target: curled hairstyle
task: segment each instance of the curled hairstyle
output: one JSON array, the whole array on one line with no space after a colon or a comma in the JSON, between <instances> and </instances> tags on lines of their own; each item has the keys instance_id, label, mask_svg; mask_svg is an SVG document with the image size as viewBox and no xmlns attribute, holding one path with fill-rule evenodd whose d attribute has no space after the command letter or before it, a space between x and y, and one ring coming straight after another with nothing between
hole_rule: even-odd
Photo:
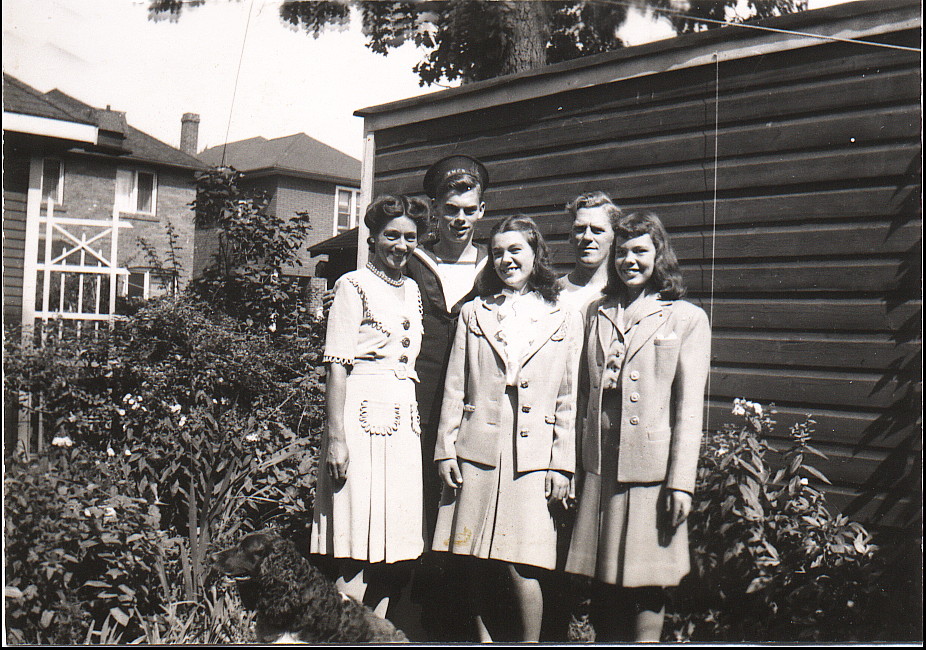
<instances>
[{"instance_id":1,"label":"curled hairstyle","mask_svg":"<svg viewBox=\"0 0 926 650\"><path fill-rule=\"evenodd\" d=\"M489 240L491 257L492 241L497 234L514 231L521 232L533 251L535 256L533 268L527 282L528 289L536 291L549 303L555 303L561 289L557 283L557 277L550 261L549 249L534 220L521 214L505 218L493 227ZM480 296L489 297L507 287L495 271L494 259L490 259L481 272L477 281L477 289Z\"/></svg>"},{"instance_id":2,"label":"curled hairstyle","mask_svg":"<svg viewBox=\"0 0 926 650\"><path fill-rule=\"evenodd\" d=\"M430 212L428 203L420 199L403 195L384 194L377 197L372 201L365 212L364 221L370 232L368 244L373 245L373 240L385 227L392 220L404 216L414 221L419 238L427 231Z\"/></svg>"},{"instance_id":3,"label":"curled hairstyle","mask_svg":"<svg viewBox=\"0 0 926 650\"><path fill-rule=\"evenodd\" d=\"M601 191L594 191L581 194L572 201L566 206L566 210L571 216L574 221L577 217L577 214L580 209L586 209L600 207L604 207L606 213L609 218L612 228L616 231L618 221L623 215L622 211L611 199L608 195Z\"/></svg>"},{"instance_id":4,"label":"curled hairstyle","mask_svg":"<svg viewBox=\"0 0 926 650\"><path fill-rule=\"evenodd\" d=\"M652 275L649 281L649 287L658 292L663 300L674 300L684 297L686 292L677 258L670 244L667 232L658 216L648 211L639 211L622 216L615 226L615 237L609 257L608 268L608 281L604 291L608 295L624 297L626 288L616 271L614 261L618 246L624 241L649 234L655 246L655 261Z\"/></svg>"}]
</instances>

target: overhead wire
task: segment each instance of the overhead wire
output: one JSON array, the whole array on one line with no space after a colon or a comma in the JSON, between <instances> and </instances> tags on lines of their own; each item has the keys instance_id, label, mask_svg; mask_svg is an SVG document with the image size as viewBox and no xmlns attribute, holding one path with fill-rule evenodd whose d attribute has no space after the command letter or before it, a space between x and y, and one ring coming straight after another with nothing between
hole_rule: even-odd
<instances>
[{"instance_id":1,"label":"overhead wire","mask_svg":"<svg viewBox=\"0 0 926 650\"><path fill-rule=\"evenodd\" d=\"M644 8L648 7L659 13L670 14L698 22L714 24L729 27L735 27L805 37L891 49L921 53L921 48L869 41L858 39L846 38L823 34L778 28L744 22L736 22L714 19L687 14L679 10L675 10L667 7L655 9L643 2L628 0L588 0L594 3L616 5L628 7Z\"/></svg>"},{"instance_id":2,"label":"overhead wire","mask_svg":"<svg viewBox=\"0 0 926 650\"><path fill-rule=\"evenodd\" d=\"M225 138L222 147L222 151L221 166L225 167L226 157L226 152L236 97L238 84L245 50L251 17L253 10L254 0L250 1L249 8L239 57L232 97L229 109L229 114Z\"/></svg>"}]
</instances>

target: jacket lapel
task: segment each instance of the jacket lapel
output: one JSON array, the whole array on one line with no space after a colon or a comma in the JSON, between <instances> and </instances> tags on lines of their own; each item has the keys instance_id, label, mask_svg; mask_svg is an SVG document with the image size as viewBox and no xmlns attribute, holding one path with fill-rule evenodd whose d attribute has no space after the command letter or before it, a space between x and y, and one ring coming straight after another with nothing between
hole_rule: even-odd
<instances>
[{"instance_id":1,"label":"jacket lapel","mask_svg":"<svg viewBox=\"0 0 926 650\"><path fill-rule=\"evenodd\" d=\"M498 297L491 297L487 299L494 302L490 303L483 298L477 298L475 302L475 307L474 311L477 322L483 334L504 365L505 356L503 344L497 336L500 325L497 315L498 304L496 301Z\"/></svg>"},{"instance_id":2,"label":"jacket lapel","mask_svg":"<svg viewBox=\"0 0 926 650\"><path fill-rule=\"evenodd\" d=\"M614 329L617 327L617 319L618 307L615 301L609 299L603 302L599 307L597 315L597 323L599 347L602 359L606 356L612 342Z\"/></svg>"},{"instance_id":3,"label":"jacket lapel","mask_svg":"<svg viewBox=\"0 0 926 650\"><path fill-rule=\"evenodd\" d=\"M522 365L527 363L530 358L549 340L552 338L563 324L565 319L565 312L561 310L559 306L555 305L550 305L548 310L538 325L538 335L534 337L533 341L528 349L522 354L521 361Z\"/></svg>"},{"instance_id":4,"label":"jacket lapel","mask_svg":"<svg viewBox=\"0 0 926 650\"><path fill-rule=\"evenodd\" d=\"M422 292L427 294L429 301L440 308L444 312L449 311L445 302L440 276L437 271L437 265L428 252L422 247L416 247L412 254L420 262L421 272L417 281Z\"/></svg>"},{"instance_id":5,"label":"jacket lapel","mask_svg":"<svg viewBox=\"0 0 926 650\"><path fill-rule=\"evenodd\" d=\"M643 346L647 342L651 339L665 322L665 318L666 314L663 310L663 304L661 301L654 299L643 314L631 335L630 339L627 344L624 363L630 360Z\"/></svg>"}]
</instances>

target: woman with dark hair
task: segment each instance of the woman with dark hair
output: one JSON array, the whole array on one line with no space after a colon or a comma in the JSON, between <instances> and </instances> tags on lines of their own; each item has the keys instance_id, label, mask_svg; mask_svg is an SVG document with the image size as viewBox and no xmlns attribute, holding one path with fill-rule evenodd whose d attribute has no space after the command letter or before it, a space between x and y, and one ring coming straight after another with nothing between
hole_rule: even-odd
<instances>
[{"instance_id":1,"label":"woman with dark hair","mask_svg":"<svg viewBox=\"0 0 926 650\"><path fill-rule=\"evenodd\" d=\"M386 195L374 199L363 218L369 229L370 262L365 267L341 276L335 284L335 294L328 318L324 361L328 367L326 398L327 428L322 442L310 550L342 559L338 583L339 590L370 606L384 618L390 601L408 575L403 562L419 557L425 546L421 476L420 429L415 392L415 361L420 347L422 331L421 300L417 284L402 273L428 223L429 209L425 202L404 196Z\"/></svg>"},{"instance_id":2,"label":"woman with dark hair","mask_svg":"<svg viewBox=\"0 0 926 650\"><path fill-rule=\"evenodd\" d=\"M660 219L650 212L638 212L621 217L616 226L605 296L591 304L586 315L586 339L579 376L579 410L584 419L580 458L583 473L577 516L565 570L598 579L599 594L594 600L596 639L614 641L621 606L632 605L633 635L636 641L659 641L665 612L663 587L677 585L690 569L686 519L691 509L702 430L704 395L710 356L710 328L705 311L681 299L685 292L678 263Z\"/></svg>"},{"instance_id":3,"label":"woman with dark hair","mask_svg":"<svg viewBox=\"0 0 926 650\"><path fill-rule=\"evenodd\" d=\"M582 331L580 316L555 304L558 291L546 244L532 219L519 216L505 219L493 229L490 239L491 268L484 269L477 284L480 296L462 307L448 366L435 457L444 487L432 549L473 557L468 577L480 641L491 641L498 627L488 616L505 610L498 601L512 597L519 615L521 641L538 641L544 604L539 575L556 567L556 529L550 507L560 507L567 497L575 463L575 404L577 371ZM511 589L494 590L492 577L500 574L509 581Z\"/></svg>"}]
</instances>

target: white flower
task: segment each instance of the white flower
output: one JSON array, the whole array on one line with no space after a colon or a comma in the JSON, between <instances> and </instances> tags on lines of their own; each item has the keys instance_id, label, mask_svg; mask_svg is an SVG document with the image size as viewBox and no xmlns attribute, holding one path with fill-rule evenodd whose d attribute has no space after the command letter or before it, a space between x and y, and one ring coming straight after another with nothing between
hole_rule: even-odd
<instances>
[{"instance_id":1,"label":"white flower","mask_svg":"<svg viewBox=\"0 0 926 650\"><path fill-rule=\"evenodd\" d=\"M807 478L803 477L800 480L800 484L805 486L808 485L809 482Z\"/></svg>"},{"instance_id":2,"label":"white flower","mask_svg":"<svg viewBox=\"0 0 926 650\"><path fill-rule=\"evenodd\" d=\"M739 398L734 399L732 413L733 415L742 416L746 415L745 406L746 400Z\"/></svg>"},{"instance_id":3,"label":"white flower","mask_svg":"<svg viewBox=\"0 0 926 650\"><path fill-rule=\"evenodd\" d=\"M178 404L175 404L168 408L173 413L179 413L182 407Z\"/></svg>"},{"instance_id":4,"label":"white flower","mask_svg":"<svg viewBox=\"0 0 926 650\"><path fill-rule=\"evenodd\" d=\"M123 398L123 402L129 402L134 401L131 393L127 393Z\"/></svg>"},{"instance_id":5,"label":"white flower","mask_svg":"<svg viewBox=\"0 0 926 650\"><path fill-rule=\"evenodd\" d=\"M186 416L181 416L178 422L178 426L183 427L185 424L187 420Z\"/></svg>"},{"instance_id":6,"label":"white flower","mask_svg":"<svg viewBox=\"0 0 926 650\"><path fill-rule=\"evenodd\" d=\"M260 434L258 433L252 433L245 436L245 440L249 442L255 442L259 440L260 438Z\"/></svg>"},{"instance_id":7,"label":"white flower","mask_svg":"<svg viewBox=\"0 0 926 650\"><path fill-rule=\"evenodd\" d=\"M751 405L757 417L762 417L763 413L761 404L754 402L749 404Z\"/></svg>"},{"instance_id":8,"label":"white flower","mask_svg":"<svg viewBox=\"0 0 926 650\"><path fill-rule=\"evenodd\" d=\"M103 506L103 517L116 517L117 513L115 509L111 506Z\"/></svg>"},{"instance_id":9,"label":"white flower","mask_svg":"<svg viewBox=\"0 0 926 650\"><path fill-rule=\"evenodd\" d=\"M127 447L124 451L124 455L127 456L131 456L132 454L131 450L128 448Z\"/></svg>"},{"instance_id":10,"label":"white flower","mask_svg":"<svg viewBox=\"0 0 926 650\"><path fill-rule=\"evenodd\" d=\"M52 446L66 447L70 447L74 444L72 439L67 435L62 436L54 436L51 442Z\"/></svg>"},{"instance_id":11,"label":"white flower","mask_svg":"<svg viewBox=\"0 0 926 650\"><path fill-rule=\"evenodd\" d=\"M106 451L108 457L113 457L115 456L115 452L113 448L112 447L108 447Z\"/></svg>"},{"instance_id":12,"label":"white flower","mask_svg":"<svg viewBox=\"0 0 926 650\"><path fill-rule=\"evenodd\" d=\"M117 412L120 416L124 416L126 413L127 412L123 409L118 407Z\"/></svg>"}]
</instances>

